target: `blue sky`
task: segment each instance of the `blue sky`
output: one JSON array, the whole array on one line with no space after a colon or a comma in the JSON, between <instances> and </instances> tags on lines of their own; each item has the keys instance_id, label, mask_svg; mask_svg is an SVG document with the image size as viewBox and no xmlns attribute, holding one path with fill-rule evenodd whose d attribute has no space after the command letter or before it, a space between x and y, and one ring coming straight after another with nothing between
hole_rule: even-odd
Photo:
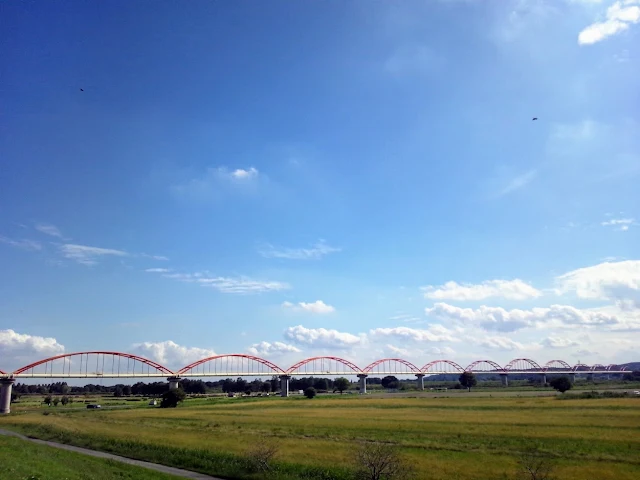
<instances>
[{"instance_id":1,"label":"blue sky","mask_svg":"<svg viewBox=\"0 0 640 480\"><path fill-rule=\"evenodd\" d=\"M607 363L638 360L640 317L640 95L640 0L520 0L516 1L443 0L392 2L154 2L126 1L49 3L4 1L0 48L2 123L0 131L0 368L8 370L55 353L94 349L136 352L174 367L213 353L253 352L286 366L305 356L334 353L364 365L376 357L399 356L420 364L444 356L460 363L487 357L503 363L514 357Z\"/></svg>"}]
</instances>

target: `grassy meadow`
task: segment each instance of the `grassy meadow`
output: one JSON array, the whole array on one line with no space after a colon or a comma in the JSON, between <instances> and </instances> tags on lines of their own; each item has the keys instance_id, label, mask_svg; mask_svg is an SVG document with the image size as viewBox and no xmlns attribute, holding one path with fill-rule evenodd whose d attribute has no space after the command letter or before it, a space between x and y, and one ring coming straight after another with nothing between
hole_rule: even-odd
<instances>
[{"instance_id":1,"label":"grassy meadow","mask_svg":"<svg viewBox=\"0 0 640 480\"><path fill-rule=\"evenodd\" d=\"M256 478L244 469L244 453L266 436L275 439L280 445L277 468L269 478L348 479L357 442L374 440L396 444L416 468L419 479L481 479L514 478L517 455L535 445L555 462L557 479L640 479L640 398L630 398L558 400L554 397L517 396L479 397L456 394L449 397L417 396L413 398L342 396L319 397L309 400L302 398L218 398L191 400L176 409L139 408L92 411L77 409L26 409L0 419L0 426L35 436L93 448L230 478Z\"/></svg>"},{"instance_id":2,"label":"grassy meadow","mask_svg":"<svg viewBox=\"0 0 640 480\"><path fill-rule=\"evenodd\" d=\"M111 460L101 459L40 445L36 445L21 439L0 436L0 480L37 480L54 479L77 480L109 480L113 479L130 480L177 480L175 476L163 474L139 467L125 464Z\"/></svg>"}]
</instances>

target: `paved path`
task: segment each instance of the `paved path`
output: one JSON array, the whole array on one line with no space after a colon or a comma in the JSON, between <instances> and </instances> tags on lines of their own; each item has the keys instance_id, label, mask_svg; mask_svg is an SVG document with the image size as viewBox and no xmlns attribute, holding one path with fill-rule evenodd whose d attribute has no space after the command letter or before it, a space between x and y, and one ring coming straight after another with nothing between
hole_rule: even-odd
<instances>
[{"instance_id":1,"label":"paved path","mask_svg":"<svg viewBox=\"0 0 640 480\"><path fill-rule=\"evenodd\" d=\"M0 429L0 435L12 436L20 439L38 444L70 451L95 457L112 460L136 466L161 472L179 477L197 480L223 480L218 478L199 473L158 464L132 459L103 452L73 446L59 443L30 438L8 430Z\"/></svg>"}]
</instances>

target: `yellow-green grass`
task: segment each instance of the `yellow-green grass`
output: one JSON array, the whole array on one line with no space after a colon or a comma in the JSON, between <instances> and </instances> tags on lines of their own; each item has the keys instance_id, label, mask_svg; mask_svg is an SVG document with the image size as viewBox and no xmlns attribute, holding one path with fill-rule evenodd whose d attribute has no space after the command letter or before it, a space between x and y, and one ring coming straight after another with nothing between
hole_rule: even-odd
<instances>
[{"instance_id":1,"label":"yellow-green grass","mask_svg":"<svg viewBox=\"0 0 640 480\"><path fill-rule=\"evenodd\" d=\"M111 460L101 459L42 445L36 445L24 440L8 437L0 437L0 480L34 480L55 479L78 480L110 480L114 479L145 480L169 480L179 478L174 476L161 473Z\"/></svg>"},{"instance_id":2,"label":"yellow-green grass","mask_svg":"<svg viewBox=\"0 0 640 480\"><path fill-rule=\"evenodd\" d=\"M450 398L368 398L364 397L300 399L224 399L200 400L176 409L135 409L127 410L58 412L45 416L40 412L27 412L0 419L0 426L45 436L62 431L67 442L75 436L110 441L124 440L161 447L239 455L265 435L276 437L281 446L279 459L283 462L317 466L351 465L356 442L366 440L384 441L398 445L416 467L420 478L446 479L455 478L483 479L513 476L518 454L535 444L557 463L557 476L564 479L610 478L621 479L640 478L640 399L632 398L559 401L552 397L473 398L457 395Z\"/></svg>"}]
</instances>

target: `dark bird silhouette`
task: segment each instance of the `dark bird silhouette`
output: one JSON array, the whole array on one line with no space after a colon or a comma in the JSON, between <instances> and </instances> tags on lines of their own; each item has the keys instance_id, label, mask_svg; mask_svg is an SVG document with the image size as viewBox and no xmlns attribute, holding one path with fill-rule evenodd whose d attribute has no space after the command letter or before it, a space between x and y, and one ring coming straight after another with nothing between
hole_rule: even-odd
<instances>
[{"instance_id":1,"label":"dark bird silhouette","mask_svg":"<svg viewBox=\"0 0 640 480\"><path fill-rule=\"evenodd\" d=\"M85 92L84 91L81 87L80 90L81 92Z\"/></svg>"},{"instance_id":2,"label":"dark bird silhouette","mask_svg":"<svg viewBox=\"0 0 640 480\"><path fill-rule=\"evenodd\" d=\"M532 121L535 121L539 119L537 117L533 117Z\"/></svg>"}]
</instances>

